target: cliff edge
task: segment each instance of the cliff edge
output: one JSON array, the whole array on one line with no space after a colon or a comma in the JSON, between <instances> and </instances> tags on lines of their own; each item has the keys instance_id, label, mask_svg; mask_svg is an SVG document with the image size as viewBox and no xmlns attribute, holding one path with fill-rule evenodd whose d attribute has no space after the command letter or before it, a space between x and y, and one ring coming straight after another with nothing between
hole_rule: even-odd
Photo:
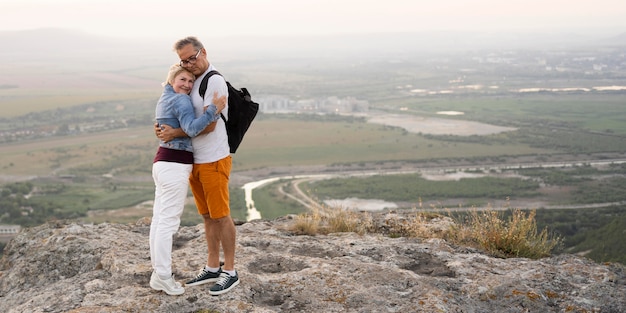
<instances>
[{"instance_id":1,"label":"cliff edge","mask_svg":"<svg viewBox=\"0 0 626 313\"><path fill-rule=\"evenodd\" d=\"M66 222L54 222L25 230L9 243L0 262L0 312L269 312L604 312L626 312L626 272L620 264L599 264L587 259L571 255L562 255L538 260L494 258L474 249L452 245L441 239L392 238L377 234L336 233L316 236L296 236L285 229L294 219L285 217L271 221L252 221L237 226L236 266L242 282L230 292L220 296L209 296L208 285L188 287L182 296L171 296L152 290L148 285L151 273L148 242L149 220L141 220L135 224L78 224ZM196 275L206 260L206 247L202 224L195 227L182 227L175 237L173 257L174 274L180 282Z\"/></svg>"}]
</instances>

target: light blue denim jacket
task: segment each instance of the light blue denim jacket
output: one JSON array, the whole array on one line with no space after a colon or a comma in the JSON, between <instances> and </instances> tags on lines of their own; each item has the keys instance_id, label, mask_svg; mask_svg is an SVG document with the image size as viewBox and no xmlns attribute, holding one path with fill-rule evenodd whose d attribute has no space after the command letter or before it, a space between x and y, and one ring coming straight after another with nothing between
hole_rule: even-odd
<instances>
[{"instance_id":1,"label":"light blue denim jacket","mask_svg":"<svg viewBox=\"0 0 626 313\"><path fill-rule=\"evenodd\" d=\"M217 108L214 104L209 105L204 113L196 119L193 106L189 95L176 93L171 85L167 84L156 106L156 112L155 117L159 125L168 125L174 128L181 128L190 137L178 137L166 143L160 140L159 145L166 148L193 152L191 138L196 136L209 124L220 117L216 114Z\"/></svg>"}]
</instances>

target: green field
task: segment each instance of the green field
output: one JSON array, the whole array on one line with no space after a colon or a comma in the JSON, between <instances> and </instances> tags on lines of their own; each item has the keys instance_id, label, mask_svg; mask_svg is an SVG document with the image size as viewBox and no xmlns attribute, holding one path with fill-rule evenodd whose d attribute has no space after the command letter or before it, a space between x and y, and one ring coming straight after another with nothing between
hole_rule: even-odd
<instances>
[{"instance_id":1,"label":"green field","mask_svg":"<svg viewBox=\"0 0 626 313\"><path fill-rule=\"evenodd\" d=\"M519 68L507 72L507 79L489 71L462 74L467 83L498 84L498 89L475 92L458 89L452 79L458 77L462 62L440 66L446 57L430 56L423 61L417 57L392 62L388 59L332 58L224 62L219 69L227 69L229 80L249 88L253 95L280 95L293 100L353 97L369 101L369 116L388 114L471 121L513 128L517 130L491 135L435 135L427 132L413 133L399 127L369 123L364 116L324 114L259 114L233 159L233 173L266 169L271 174L276 167L295 174L309 166L324 166L327 171L365 169L410 167L455 166L479 167L486 164L505 164L521 162L548 162L626 157L626 105L623 92L548 92L521 94L506 90L543 84L556 87L592 84L586 76L559 78L551 81ZM53 218L70 218L88 222L130 222L151 214L147 201L153 198L151 167L157 144L152 127L155 104L160 92L158 83L166 73L156 66L132 67L111 66L103 60L102 69L71 73L49 69L40 75L51 87L6 86L0 90L0 178L4 184L0 222L32 226ZM328 181L332 186L307 185L310 196L319 199L363 197L408 203L415 206L421 201L462 200L465 206L483 205L509 197L549 197L553 203L586 205L602 202L623 201L624 174L615 169L610 173L568 174L559 169L554 172L536 174L538 179L559 182L547 190L515 180L467 179L461 183L429 181L413 178L411 183L389 176L374 178L373 182ZM283 181L255 190L255 202L266 219L305 211L301 205L277 192L279 187L290 188L290 181ZM233 183L231 187L231 205L235 219L245 219L245 206L240 186ZM20 182L30 182L32 189L27 200L7 191ZM182 224L191 225L199 222L193 203L188 203ZM418 94L411 89L438 90L456 89L457 93ZM440 116L438 111L461 111L462 116ZM598 227L608 227L602 219ZM19 75L19 70L6 74Z\"/></svg>"},{"instance_id":2,"label":"green field","mask_svg":"<svg viewBox=\"0 0 626 313\"><path fill-rule=\"evenodd\" d=\"M234 171L279 167L293 167L315 165L361 164L383 162L405 162L412 163L444 161L448 164L468 160L474 164L504 162L512 156L534 156L540 160L563 154L618 153L626 151L626 137L620 123L614 122L625 118L626 113L619 112L620 95L602 94L595 99L583 98L577 95L563 96L550 103L543 95L517 100L469 99L465 101L454 99L417 100L415 105L423 112L464 109L467 113L462 118L479 120L518 127L517 131L484 136L462 136L434 135L410 133L400 128L368 123L362 117L340 116L259 114L234 158ZM111 121L98 128L78 133L70 133L8 141L1 144L0 165L4 179L9 182L30 179L34 177L74 177L67 183L69 187L91 181L105 193L111 184L131 185L136 182L151 183L151 161L157 145L150 122L152 102L146 99L141 101L119 101L105 102L87 115L84 110L88 105L54 110L59 121L51 124L47 117L51 111L41 111L29 122L39 129L54 128L60 125L76 128L95 119ZM386 102L385 109L406 107L411 98ZM121 123L120 116L131 116L133 121ZM580 111L585 113L563 115L561 111ZM601 131L585 125L601 125L605 130ZM539 118L533 118L535 110L543 112ZM151 196L147 194L137 198L143 200ZM562 108L571 104L570 110ZM537 106L528 108L533 102ZM520 104L527 109L520 109Z\"/></svg>"}]
</instances>

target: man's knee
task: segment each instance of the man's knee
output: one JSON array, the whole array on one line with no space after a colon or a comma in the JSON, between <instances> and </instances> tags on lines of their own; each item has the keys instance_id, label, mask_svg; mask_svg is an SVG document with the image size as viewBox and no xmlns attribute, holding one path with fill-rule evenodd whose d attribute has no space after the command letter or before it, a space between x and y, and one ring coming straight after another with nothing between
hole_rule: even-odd
<instances>
[{"instance_id":1,"label":"man's knee","mask_svg":"<svg viewBox=\"0 0 626 313\"><path fill-rule=\"evenodd\" d=\"M211 214L204 214L202 215L205 222L208 222L216 224L223 223L231 222L231 218L230 215L228 215L218 218L213 218L209 215Z\"/></svg>"},{"instance_id":2,"label":"man's knee","mask_svg":"<svg viewBox=\"0 0 626 313\"><path fill-rule=\"evenodd\" d=\"M227 216L229 215L218 218L214 218L209 214L211 213L206 213L208 214L202 214L203 219L207 220L218 221L226 219L230 216Z\"/></svg>"}]
</instances>

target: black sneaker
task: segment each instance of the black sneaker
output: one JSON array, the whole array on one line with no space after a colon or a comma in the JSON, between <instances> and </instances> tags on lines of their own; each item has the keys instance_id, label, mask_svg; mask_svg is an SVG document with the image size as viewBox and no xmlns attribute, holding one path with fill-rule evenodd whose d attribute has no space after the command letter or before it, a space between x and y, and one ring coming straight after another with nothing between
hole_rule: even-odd
<instances>
[{"instance_id":1,"label":"black sneaker","mask_svg":"<svg viewBox=\"0 0 626 313\"><path fill-rule=\"evenodd\" d=\"M227 292L231 289L239 284L238 275L234 276L230 276L227 272L222 272L216 284L211 287L208 294L215 295L219 295Z\"/></svg>"},{"instance_id":2,"label":"black sneaker","mask_svg":"<svg viewBox=\"0 0 626 313\"><path fill-rule=\"evenodd\" d=\"M221 268L216 272L212 272L207 270L203 268L198 275L194 278L190 280L185 283L186 286L194 286L203 284L211 282L217 282L222 272Z\"/></svg>"}]
</instances>

